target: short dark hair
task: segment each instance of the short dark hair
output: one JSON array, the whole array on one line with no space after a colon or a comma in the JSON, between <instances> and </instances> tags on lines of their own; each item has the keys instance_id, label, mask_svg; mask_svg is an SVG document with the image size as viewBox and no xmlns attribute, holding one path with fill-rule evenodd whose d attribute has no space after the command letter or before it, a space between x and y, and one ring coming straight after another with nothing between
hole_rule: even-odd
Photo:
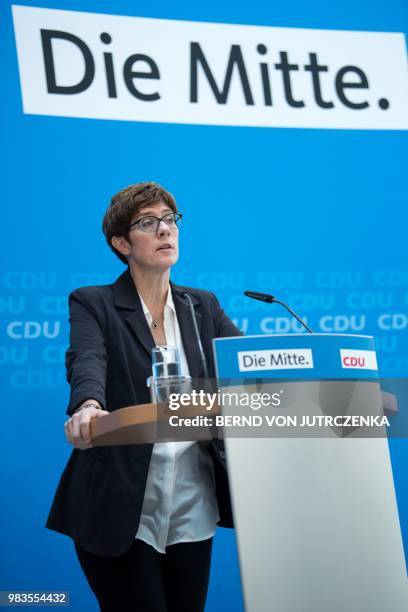
<instances>
[{"instance_id":1,"label":"short dark hair","mask_svg":"<svg viewBox=\"0 0 408 612\"><path fill-rule=\"evenodd\" d=\"M163 201L173 212L177 213L177 207L173 195L166 190L160 185L154 182L141 182L124 188L112 197L103 219L102 228L108 244L111 249L123 263L128 264L127 258L123 255L112 245L111 241L113 236L122 236L129 240L129 226L135 214L144 207Z\"/></svg>"}]
</instances>

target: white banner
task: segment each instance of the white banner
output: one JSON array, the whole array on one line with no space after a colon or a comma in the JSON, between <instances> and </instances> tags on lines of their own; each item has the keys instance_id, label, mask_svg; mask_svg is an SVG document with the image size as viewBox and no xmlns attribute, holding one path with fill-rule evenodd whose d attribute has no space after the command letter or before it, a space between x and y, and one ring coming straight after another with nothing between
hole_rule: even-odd
<instances>
[{"instance_id":1,"label":"white banner","mask_svg":"<svg viewBox=\"0 0 408 612\"><path fill-rule=\"evenodd\" d=\"M30 114L137 121L242 126L354 129L408 129L408 85L405 41L402 33L365 32L250 26L139 18L18 6L12 6L24 112Z\"/></svg>"},{"instance_id":2,"label":"white banner","mask_svg":"<svg viewBox=\"0 0 408 612\"><path fill-rule=\"evenodd\" d=\"M240 372L251 371L276 370L287 369L311 369L314 367L312 350L308 348L284 349L262 350L247 352L249 351L240 351L237 353Z\"/></svg>"}]
</instances>

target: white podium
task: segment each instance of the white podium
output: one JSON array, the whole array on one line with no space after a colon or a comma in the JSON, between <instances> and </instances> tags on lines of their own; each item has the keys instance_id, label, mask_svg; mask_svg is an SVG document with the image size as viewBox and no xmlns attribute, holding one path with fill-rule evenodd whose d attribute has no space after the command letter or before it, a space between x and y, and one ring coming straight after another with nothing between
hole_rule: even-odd
<instances>
[{"instance_id":1,"label":"white podium","mask_svg":"<svg viewBox=\"0 0 408 612\"><path fill-rule=\"evenodd\" d=\"M384 427L378 427L373 435L365 428L363 436L358 428L348 430L328 427L318 434L316 429L300 436L300 430L248 438L231 431L224 434L242 583L246 612L406 612L408 608L408 583L387 439ZM311 408L314 413L326 415L356 413L356 406L365 401L381 413L381 397L377 377L374 343L372 337L320 334L223 338L214 341L217 375L224 390L231 390L241 378L247 391L259 388L259 379L267 379L272 387L290 393L286 404L283 392L280 412L304 414ZM349 381L343 388L339 381Z\"/></svg>"}]
</instances>

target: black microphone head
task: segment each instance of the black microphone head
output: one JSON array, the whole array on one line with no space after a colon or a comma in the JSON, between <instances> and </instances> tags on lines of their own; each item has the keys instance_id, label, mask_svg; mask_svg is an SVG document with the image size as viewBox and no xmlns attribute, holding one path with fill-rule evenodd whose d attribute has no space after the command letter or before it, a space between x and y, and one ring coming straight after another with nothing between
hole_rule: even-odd
<instances>
[{"instance_id":1,"label":"black microphone head","mask_svg":"<svg viewBox=\"0 0 408 612\"><path fill-rule=\"evenodd\" d=\"M271 295L252 291L244 291L244 295L250 298L269 303L273 303L275 301L275 297Z\"/></svg>"}]
</instances>

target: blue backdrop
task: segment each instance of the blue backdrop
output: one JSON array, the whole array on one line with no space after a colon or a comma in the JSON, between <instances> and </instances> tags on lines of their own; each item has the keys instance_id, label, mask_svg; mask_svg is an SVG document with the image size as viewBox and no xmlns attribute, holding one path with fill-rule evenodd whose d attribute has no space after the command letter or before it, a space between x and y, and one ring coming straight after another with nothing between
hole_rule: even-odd
<instances>
[{"instance_id":1,"label":"blue backdrop","mask_svg":"<svg viewBox=\"0 0 408 612\"><path fill-rule=\"evenodd\" d=\"M265 290L287 301L317 330L371 334L376 337L382 376L404 377L408 370L408 265L406 253L406 132L382 131L251 128L111 121L23 115L10 3L2 2L0 12L3 86L1 124L3 137L2 220L5 262L0 276L0 364L2 376L1 447L2 517L0 589L70 590L73 610L97 609L76 561L71 541L43 528L52 496L70 451L62 432L69 387L65 383L64 354L67 344L67 293L77 286L112 282L124 268L107 247L101 231L101 220L111 194L134 182L154 179L173 192L184 217L181 232L181 258L173 273L174 281L215 291L226 311L248 333L298 330L282 310L242 298L244 289ZM402 0L343 0L340 6L321 1L281 3L186 2L109 2L24 2L33 6L172 19L309 28L404 32L408 23L408 5ZM238 566L233 532L219 529L216 540L207 610L242 610ZM390 442L401 523L407 551L408 541L408 453L405 439Z\"/></svg>"}]
</instances>

